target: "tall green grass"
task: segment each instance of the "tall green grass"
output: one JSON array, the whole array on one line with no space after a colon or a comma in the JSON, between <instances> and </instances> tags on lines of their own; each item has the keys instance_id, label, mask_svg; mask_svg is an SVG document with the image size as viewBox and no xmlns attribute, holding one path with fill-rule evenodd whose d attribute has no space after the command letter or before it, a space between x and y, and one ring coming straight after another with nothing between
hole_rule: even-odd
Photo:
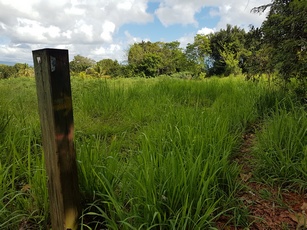
<instances>
[{"instance_id":1,"label":"tall green grass","mask_svg":"<svg viewBox=\"0 0 307 230\"><path fill-rule=\"evenodd\" d=\"M77 143L81 170L81 184L87 184L85 190L90 194L86 197L95 197L95 201L84 213L84 220L90 216L101 217L95 222L111 229L136 229L140 228L179 229L198 229L214 227L214 222L221 214L239 213L234 196L240 185L237 180L239 167L230 160L232 154L238 147L241 135L248 124L254 122L258 117L257 103L262 95L266 93L267 89L261 86L257 86L237 79L230 79L226 81L215 79L208 81L186 81L163 78L152 81L137 83L127 86L123 85L117 86L117 91L110 94L109 90L115 82L98 82L99 86L94 90L84 91L82 96L93 103L93 109L87 108L88 116L95 120L96 127L101 131L90 137L85 137L80 132L80 138ZM237 225L244 224L244 219L234 217L233 221ZM91 170L87 170L88 165L92 165ZM124 102L118 103L119 97ZM103 99L110 103L102 103ZM84 138L91 143L84 142ZM97 105L94 101L100 101ZM110 128L103 130L105 126ZM91 181L97 181L93 185Z\"/></svg>"},{"instance_id":2,"label":"tall green grass","mask_svg":"<svg viewBox=\"0 0 307 230\"><path fill-rule=\"evenodd\" d=\"M268 123L279 110L274 107L285 96L277 89L272 90L261 84L256 85L237 78L220 79L216 78L200 81L188 81L164 77L153 79L123 79L107 80L72 78L72 85L75 125L75 141L79 173L79 183L82 196L83 214L80 219L81 229L214 229L216 220L222 215L227 215L234 226L248 226L245 214L239 207L239 202L234 195L241 187L238 178L240 166L231 160L240 145L242 134L249 125L257 122L268 115ZM0 183L0 228L15 229L32 226L36 229L48 229L49 217L46 178L42 153L40 127L38 117L34 79L21 79L0 80L0 152Z\"/></svg>"},{"instance_id":3,"label":"tall green grass","mask_svg":"<svg viewBox=\"0 0 307 230\"><path fill-rule=\"evenodd\" d=\"M22 78L5 80L0 82L0 174L0 229L18 229L23 228L46 229L48 221L48 199L46 185L46 179L45 168L42 155L40 130L34 79Z\"/></svg>"},{"instance_id":4,"label":"tall green grass","mask_svg":"<svg viewBox=\"0 0 307 230\"><path fill-rule=\"evenodd\" d=\"M305 109L292 103L283 101L279 104L276 104L276 108L271 117L265 122L262 130L258 132L256 145L254 151L258 164L257 163L258 176L265 180L279 185L283 185L284 188L290 188L295 189L300 188L301 191L305 191L307 187L307 114Z\"/></svg>"}]
</instances>

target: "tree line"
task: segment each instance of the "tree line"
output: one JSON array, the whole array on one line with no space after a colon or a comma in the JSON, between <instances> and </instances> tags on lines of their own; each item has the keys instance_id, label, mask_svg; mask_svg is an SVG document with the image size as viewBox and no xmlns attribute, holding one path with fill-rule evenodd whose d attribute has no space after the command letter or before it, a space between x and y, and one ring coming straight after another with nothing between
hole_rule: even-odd
<instances>
[{"instance_id":1,"label":"tree line","mask_svg":"<svg viewBox=\"0 0 307 230\"><path fill-rule=\"evenodd\" d=\"M137 76L142 77L155 77L161 75L181 76L182 77L188 76L196 78L215 75L222 76L245 74L248 79L254 79L258 76L265 74L270 81L273 76L277 76L285 82L287 82L294 78L305 87L307 72L307 16L307 5L305 1L297 0L272 0L270 4L253 8L251 13L261 13L268 9L268 13L266 19L258 29L251 25L248 32L237 26L228 25L223 29L208 35L199 34L195 35L193 42L188 44L183 50L178 41L168 42L156 42L144 41L131 45L127 53L127 63L121 64L116 61L109 59L102 60L96 63L94 61L79 55L70 63L72 71L78 73L85 71L96 76L109 75L112 77L116 77L120 76L127 77Z\"/></svg>"},{"instance_id":2,"label":"tree line","mask_svg":"<svg viewBox=\"0 0 307 230\"><path fill-rule=\"evenodd\" d=\"M3 64L0 64L0 79L14 78L19 77L30 77L34 76L34 68L29 65L25 63L16 63L15 65L11 66Z\"/></svg>"},{"instance_id":3,"label":"tree line","mask_svg":"<svg viewBox=\"0 0 307 230\"><path fill-rule=\"evenodd\" d=\"M127 52L127 62L123 63L110 59L104 59L97 62L89 58L78 55L70 62L71 73L83 76L103 77L156 77L162 75L184 78L201 78L215 75L224 76L244 74L246 78L253 80L262 75L267 76L269 82L274 78L281 79L285 84L294 79L297 83L301 94L306 94L307 58L307 7L306 1L298 0L272 0L270 4L253 8L251 13L261 13L268 9L267 17L259 29L251 25L248 32L237 26L228 25L223 29L207 35L199 34L195 35L193 42L188 44L185 48L181 48L179 41L167 42L156 42L144 41L131 45ZM10 76L17 76L30 67L20 64L11 68L0 64L0 78L6 78ZM24 74L30 74L30 70Z\"/></svg>"}]
</instances>

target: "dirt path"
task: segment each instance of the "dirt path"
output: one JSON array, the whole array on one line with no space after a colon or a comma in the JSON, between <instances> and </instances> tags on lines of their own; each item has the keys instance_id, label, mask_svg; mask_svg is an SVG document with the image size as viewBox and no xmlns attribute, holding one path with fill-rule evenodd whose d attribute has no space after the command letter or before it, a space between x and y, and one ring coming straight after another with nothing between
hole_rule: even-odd
<instances>
[{"instance_id":1,"label":"dirt path","mask_svg":"<svg viewBox=\"0 0 307 230\"><path fill-rule=\"evenodd\" d=\"M242 167L239 180L240 179L244 187L237 195L237 198L242 202L249 212L249 229L263 230L302 229L307 229L306 219L307 207L307 195L298 194L293 192L287 192L277 187L273 187L269 185L260 182L254 176L254 172L252 148L256 140L255 132L256 128L253 127L248 129L246 133L243 136L243 143L234 160ZM245 229L233 226L223 225L220 223L218 224L220 229Z\"/></svg>"}]
</instances>

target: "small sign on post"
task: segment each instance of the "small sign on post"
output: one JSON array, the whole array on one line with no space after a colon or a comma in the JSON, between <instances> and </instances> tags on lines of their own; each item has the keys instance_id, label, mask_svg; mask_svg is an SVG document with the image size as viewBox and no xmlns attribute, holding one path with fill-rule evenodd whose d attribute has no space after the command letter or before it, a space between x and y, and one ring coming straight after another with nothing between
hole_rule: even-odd
<instances>
[{"instance_id":1,"label":"small sign on post","mask_svg":"<svg viewBox=\"0 0 307 230\"><path fill-rule=\"evenodd\" d=\"M52 229L58 229L73 230L78 228L78 219L80 212L80 206L76 156L73 141L73 136L74 128L71 89L69 67L68 50L51 49L33 50L33 57L37 90L38 102L42 134L42 139L48 179L48 191L50 203L50 210Z\"/></svg>"}]
</instances>

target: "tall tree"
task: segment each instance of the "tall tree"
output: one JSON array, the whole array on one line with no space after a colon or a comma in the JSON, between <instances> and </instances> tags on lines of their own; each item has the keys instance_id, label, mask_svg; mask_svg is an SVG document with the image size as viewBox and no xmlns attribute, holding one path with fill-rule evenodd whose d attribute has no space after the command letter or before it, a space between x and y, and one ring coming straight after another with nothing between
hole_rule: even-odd
<instances>
[{"instance_id":1,"label":"tall tree","mask_svg":"<svg viewBox=\"0 0 307 230\"><path fill-rule=\"evenodd\" d=\"M136 43L131 46L128 52L128 63L131 67L137 76L146 76L149 74L151 75L148 77L153 77L157 74L159 73L159 69L152 69L154 68L158 68L161 66L157 64L159 63L158 59L161 59L158 54L160 49L159 43L154 43L142 41L141 43ZM152 54L156 54L153 57Z\"/></svg>"},{"instance_id":2,"label":"tall tree","mask_svg":"<svg viewBox=\"0 0 307 230\"><path fill-rule=\"evenodd\" d=\"M175 72L179 72L184 70L184 64L186 60L185 56L180 47L180 42L176 41L171 42L167 43L162 43L162 57L163 65L162 74L171 74Z\"/></svg>"},{"instance_id":3,"label":"tall tree","mask_svg":"<svg viewBox=\"0 0 307 230\"><path fill-rule=\"evenodd\" d=\"M247 74L247 79L255 80L255 77L262 74L266 74L270 84L272 74L274 73L274 67L270 61L272 58L272 47L269 45L264 43L263 38L263 34L262 30L251 25L249 30L245 37L245 47L246 51L243 56L244 60L242 68L243 73Z\"/></svg>"},{"instance_id":4,"label":"tall tree","mask_svg":"<svg viewBox=\"0 0 307 230\"><path fill-rule=\"evenodd\" d=\"M16 77L17 72L15 68L13 66L3 65L5 64L0 64L0 79L3 79L1 78L6 79L12 77Z\"/></svg>"},{"instance_id":5,"label":"tall tree","mask_svg":"<svg viewBox=\"0 0 307 230\"><path fill-rule=\"evenodd\" d=\"M104 75L109 75L115 77L119 76L120 74L120 65L117 60L108 59L104 59L97 62L94 68L98 75L100 77Z\"/></svg>"},{"instance_id":6,"label":"tall tree","mask_svg":"<svg viewBox=\"0 0 307 230\"><path fill-rule=\"evenodd\" d=\"M16 76L21 77L27 77L34 76L34 70L32 66L31 68L28 64L24 63L16 63L13 67L16 71Z\"/></svg>"},{"instance_id":7,"label":"tall tree","mask_svg":"<svg viewBox=\"0 0 307 230\"><path fill-rule=\"evenodd\" d=\"M82 55L76 55L73 60L73 61L70 62L70 70L72 70L74 72L79 73L86 70L87 69L94 66L96 63L95 61L89 58L81 56Z\"/></svg>"},{"instance_id":8,"label":"tall tree","mask_svg":"<svg viewBox=\"0 0 307 230\"><path fill-rule=\"evenodd\" d=\"M176 41L167 43L163 42L154 42L156 43L142 41L144 42L133 44L130 48L128 54L128 64L132 68L136 75L141 76L154 77L158 75L165 74L171 74L178 71L181 71L184 65L183 63L186 61L185 56L182 51L179 47L180 43Z\"/></svg>"},{"instance_id":9,"label":"tall tree","mask_svg":"<svg viewBox=\"0 0 307 230\"><path fill-rule=\"evenodd\" d=\"M227 25L227 29L223 29L213 34L209 35L210 42L211 54L213 65L210 69L210 74L221 75L237 74L243 64L244 59L243 56L245 52L244 43L245 45L245 33L244 29L242 29L236 26L232 27L231 25Z\"/></svg>"},{"instance_id":10,"label":"tall tree","mask_svg":"<svg viewBox=\"0 0 307 230\"><path fill-rule=\"evenodd\" d=\"M254 8L252 12L261 12L269 8L269 12L267 17L261 27L264 37L264 41L267 47L271 47L272 55L272 59L270 59L271 65L274 65L279 74L285 82L289 81L293 77L299 80L304 89L306 85L307 67L307 16L306 18L307 10L307 6L306 1L298 0L273 0L270 4Z\"/></svg>"},{"instance_id":11,"label":"tall tree","mask_svg":"<svg viewBox=\"0 0 307 230\"><path fill-rule=\"evenodd\" d=\"M159 75L161 71L162 67L162 60L161 56L156 53L146 53L144 56L144 57L138 67L138 69L144 77L155 77Z\"/></svg>"},{"instance_id":12,"label":"tall tree","mask_svg":"<svg viewBox=\"0 0 307 230\"><path fill-rule=\"evenodd\" d=\"M208 35L197 34L194 38L194 42L192 43L188 43L187 47L186 48L186 54L188 59L193 61L200 65L200 66L203 70L207 70L208 68L208 61L210 58L211 50L210 45L210 41L208 37Z\"/></svg>"}]
</instances>

